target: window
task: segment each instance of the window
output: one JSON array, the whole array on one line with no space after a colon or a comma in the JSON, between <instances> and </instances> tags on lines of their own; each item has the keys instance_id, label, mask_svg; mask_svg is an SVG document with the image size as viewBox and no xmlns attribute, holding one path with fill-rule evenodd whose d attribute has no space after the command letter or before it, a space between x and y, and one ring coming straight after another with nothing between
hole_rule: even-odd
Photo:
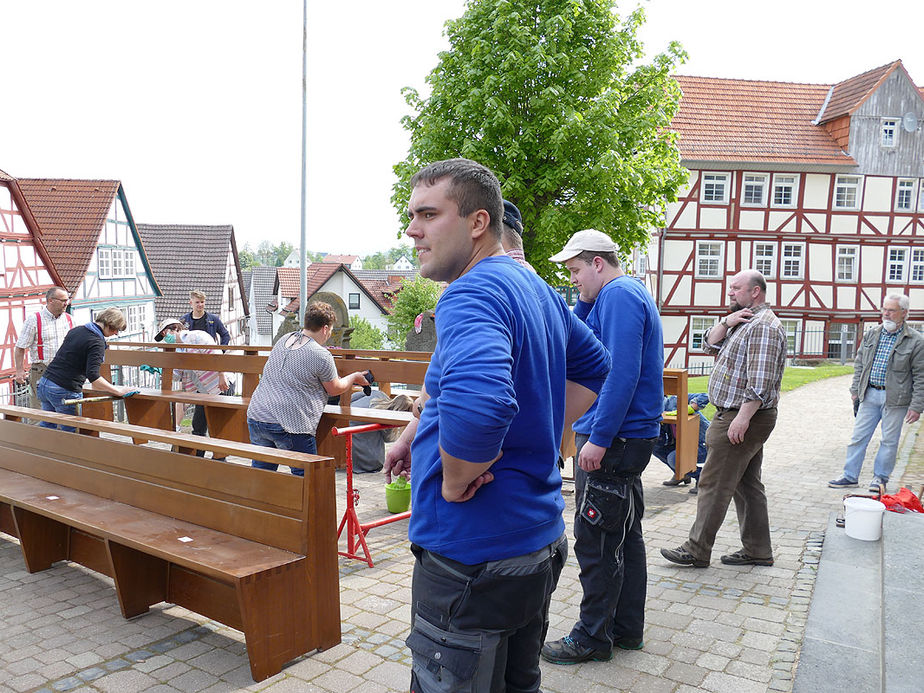
<instances>
[{"instance_id":1,"label":"window","mask_svg":"<svg viewBox=\"0 0 924 693\"><path fill-rule=\"evenodd\" d=\"M861 178L858 176L837 176L835 190L835 208L842 209L858 209L859 189Z\"/></svg>"},{"instance_id":2,"label":"window","mask_svg":"<svg viewBox=\"0 0 924 693\"><path fill-rule=\"evenodd\" d=\"M767 175L761 174L745 174L744 176L742 204L750 206L765 206L765 195L767 187Z\"/></svg>"},{"instance_id":3,"label":"window","mask_svg":"<svg viewBox=\"0 0 924 693\"><path fill-rule=\"evenodd\" d=\"M785 331L787 343L787 355L792 356L796 353L799 346L800 324L800 320L790 319L781 319L780 321Z\"/></svg>"},{"instance_id":4,"label":"window","mask_svg":"<svg viewBox=\"0 0 924 693\"><path fill-rule=\"evenodd\" d=\"M124 249L123 252L124 272L124 276L131 278L135 276L135 251L130 249Z\"/></svg>"},{"instance_id":5,"label":"window","mask_svg":"<svg viewBox=\"0 0 924 693\"><path fill-rule=\"evenodd\" d=\"M112 278L111 261L111 250L107 248L98 248L98 277L103 278Z\"/></svg>"},{"instance_id":6,"label":"window","mask_svg":"<svg viewBox=\"0 0 924 693\"><path fill-rule=\"evenodd\" d=\"M897 282L901 283L905 282L907 261L907 248L889 248L886 269L886 281L891 282Z\"/></svg>"},{"instance_id":7,"label":"window","mask_svg":"<svg viewBox=\"0 0 924 693\"><path fill-rule=\"evenodd\" d=\"M142 331L144 324L144 306L138 305L130 305L127 310L127 324L126 331L130 333L139 333Z\"/></svg>"},{"instance_id":8,"label":"window","mask_svg":"<svg viewBox=\"0 0 924 693\"><path fill-rule=\"evenodd\" d=\"M228 286L228 303L230 312L235 310L235 292L233 286Z\"/></svg>"},{"instance_id":9,"label":"window","mask_svg":"<svg viewBox=\"0 0 924 693\"><path fill-rule=\"evenodd\" d=\"M858 274L858 268L859 246L837 246L836 251L836 281L856 281Z\"/></svg>"},{"instance_id":10,"label":"window","mask_svg":"<svg viewBox=\"0 0 924 693\"><path fill-rule=\"evenodd\" d=\"M770 279L775 278L776 274L776 243L762 243L758 242L754 244L753 263L753 267L764 275L765 278Z\"/></svg>"},{"instance_id":11,"label":"window","mask_svg":"<svg viewBox=\"0 0 924 693\"><path fill-rule=\"evenodd\" d=\"M795 205L796 198L797 176L793 175L783 175L779 174L774 176L773 191L773 206L780 207L791 207Z\"/></svg>"},{"instance_id":12,"label":"window","mask_svg":"<svg viewBox=\"0 0 924 693\"><path fill-rule=\"evenodd\" d=\"M713 326L716 322L715 317L692 317L690 328L690 349L694 351L702 351L705 332Z\"/></svg>"},{"instance_id":13,"label":"window","mask_svg":"<svg viewBox=\"0 0 924 693\"><path fill-rule=\"evenodd\" d=\"M349 309L355 310L360 308L360 293L349 293L348 297L349 305Z\"/></svg>"},{"instance_id":14,"label":"window","mask_svg":"<svg viewBox=\"0 0 924 693\"><path fill-rule=\"evenodd\" d=\"M918 211L924 212L924 179L922 179L919 188L918 207Z\"/></svg>"},{"instance_id":15,"label":"window","mask_svg":"<svg viewBox=\"0 0 924 693\"><path fill-rule=\"evenodd\" d=\"M123 253L122 249L114 248L111 251L112 273L112 277L123 277L124 275Z\"/></svg>"},{"instance_id":16,"label":"window","mask_svg":"<svg viewBox=\"0 0 924 693\"><path fill-rule=\"evenodd\" d=\"M843 347L843 358L848 359L852 359L856 353L856 341L857 325L845 323L830 323L828 330L828 339L827 358L832 359L837 359L842 357L842 345Z\"/></svg>"},{"instance_id":17,"label":"window","mask_svg":"<svg viewBox=\"0 0 924 693\"><path fill-rule=\"evenodd\" d=\"M696 241L696 269L695 276L698 278L721 278L722 242L716 241Z\"/></svg>"},{"instance_id":18,"label":"window","mask_svg":"<svg viewBox=\"0 0 924 693\"><path fill-rule=\"evenodd\" d=\"M803 279L803 271L805 247L804 243L782 243L782 262L781 277L789 279Z\"/></svg>"},{"instance_id":19,"label":"window","mask_svg":"<svg viewBox=\"0 0 924 693\"><path fill-rule=\"evenodd\" d=\"M910 283L924 283L924 249L920 248L914 248L911 250L910 269Z\"/></svg>"},{"instance_id":20,"label":"window","mask_svg":"<svg viewBox=\"0 0 924 693\"><path fill-rule=\"evenodd\" d=\"M900 179L898 182L895 201L895 207L896 211L912 211L914 207L915 180L909 179Z\"/></svg>"},{"instance_id":21,"label":"window","mask_svg":"<svg viewBox=\"0 0 924 693\"><path fill-rule=\"evenodd\" d=\"M709 202L723 204L728 201L729 174L725 173L703 173L703 187L702 198L703 202Z\"/></svg>"},{"instance_id":22,"label":"window","mask_svg":"<svg viewBox=\"0 0 924 693\"><path fill-rule=\"evenodd\" d=\"M881 122L881 147L895 147L897 143L896 139L898 128L898 120L885 118Z\"/></svg>"}]
</instances>

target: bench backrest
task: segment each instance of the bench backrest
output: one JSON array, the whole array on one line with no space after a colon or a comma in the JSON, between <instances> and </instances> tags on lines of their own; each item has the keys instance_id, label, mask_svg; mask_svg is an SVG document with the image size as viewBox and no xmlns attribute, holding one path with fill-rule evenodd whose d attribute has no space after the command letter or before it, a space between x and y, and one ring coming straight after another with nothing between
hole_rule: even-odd
<instances>
[{"instance_id":1,"label":"bench backrest","mask_svg":"<svg viewBox=\"0 0 924 693\"><path fill-rule=\"evenodd\" d=\"M305 477L253 469L248 466L195 457L153 447L33 426L9 418L25 416L151 440L167 438L181 444L188 436L125 424L117 424L16 407L0 407L0 413L7 417L0 421L0 467L16 472L269 545L306 555L327 540L315 535L309 518L327 513L335 518L335 506L331 501L335 492L332 459L287 452L284 456L268 449L244 444L226 444L238 448L232 454L305 467Z\"/></svg>"}]
</instances>

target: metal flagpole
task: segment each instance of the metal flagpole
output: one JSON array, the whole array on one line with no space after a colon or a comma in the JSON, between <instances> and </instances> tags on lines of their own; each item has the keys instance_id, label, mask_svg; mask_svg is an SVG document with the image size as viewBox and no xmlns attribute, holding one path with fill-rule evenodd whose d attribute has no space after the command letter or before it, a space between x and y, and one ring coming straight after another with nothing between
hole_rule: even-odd
<instances>
[{"instance_id":1,"label":"metal flagpole","mask_svg":"<svg viewBox=\"0 0 924 693\"><path fill-rule=\"evenodd\" d=\"M302 130L301 153L301 212L300 235L300 280L299 303L299 326L303 326L307 299L307 272L306 262L307 258L306 231L306 186L307 156L306 152L307 144L307 6L308 0L303 0L303 49L302 82Z\"/></svg>"}]
</instances>

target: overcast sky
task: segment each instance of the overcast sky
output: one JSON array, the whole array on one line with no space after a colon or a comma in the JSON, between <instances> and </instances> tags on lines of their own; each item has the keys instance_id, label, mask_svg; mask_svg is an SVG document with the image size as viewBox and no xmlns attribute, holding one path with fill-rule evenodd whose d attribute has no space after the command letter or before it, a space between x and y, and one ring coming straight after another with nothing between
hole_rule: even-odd
<instances>
[{"instance_id":1,"label":"overcast sky","mask_svg":"<svg viewBox=\"0 0 924 693\"><path fill-rule=\"evenodd\" d=\"M0 60L4 66L0 104L0 169L19 177L105 178L122 180L136 221L150 223L234 224L239 244L300 240L301 0L160 0L156 3L119 0L0 0ZM408 142L399 120L408 111L399 90L406 85L421 88L445 46L442 23L463 13L464 0L356 0L346 3L309 0L309 76L308 243L309 250L363 255L395 245L401 226L390 204L393 164L405 156ZM916 83L924 86L924 1L908 0L838 4L796 0L756 3L733 0L653 0L644 3L649 19L641 35L651 53L659 52L672 40L680 40L690 57L681 74L821 83L832 83L900 58ZM627 11L637 3L621 3Z\"/></svg>"}]
</instances>

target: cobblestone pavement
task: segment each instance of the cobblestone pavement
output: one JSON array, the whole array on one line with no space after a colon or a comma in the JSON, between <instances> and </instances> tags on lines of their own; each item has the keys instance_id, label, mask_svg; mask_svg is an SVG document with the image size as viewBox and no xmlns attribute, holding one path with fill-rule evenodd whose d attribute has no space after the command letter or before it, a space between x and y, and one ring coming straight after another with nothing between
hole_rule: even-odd
<instances>
[{"instance_id":1,"label":"cobblestone pavement","mask_svg":"<svg viewBox=\"0 0 924 693\"><path fill-rule=\"evenodd\" d=\"M644 530L649 555L649 589L644 650L633 652L617 651L612 661L566 667L543 664L543 689L550 692L601 691L661 692L707 691L736 693L790 691L828 514L839 506L842 492L826 488L826 481L839 475L852 422L847 376L813 383L783 396L777 428L767 446L764 465L776 562L773 567L730 567L718 562L719 555L739 548L733 508L718 536L712 567L700 570L673 566L662 559L657 549L681 544L693 520L696 500L685 487L667 488L660 484L670 473L655 459L644 475L647 508ZM18 545L7 536L0 537L0 692L85 690L117 693L185 691L361 691L367 693L408 690L410 655L403 642L408 630L412 562L406 542L406 521L371 530L368 539L376 567L341 557L342 643L335 648L300 658L277 675L256 685L251 679L241 634L183 609L162 604L130 622L121 617L110 580L69 563L32 575L26 572ZM568 632L577 615L581 593L576 562L570 558L552 601L551 639ZM380 475L358 475L361 521L385 515ZM567 494L567 517L573 513L573 495ZM345 481L340 473L337 484L342 497ZM868 459L862 481L872 475Z\"/></svg>"}]
</instances>

